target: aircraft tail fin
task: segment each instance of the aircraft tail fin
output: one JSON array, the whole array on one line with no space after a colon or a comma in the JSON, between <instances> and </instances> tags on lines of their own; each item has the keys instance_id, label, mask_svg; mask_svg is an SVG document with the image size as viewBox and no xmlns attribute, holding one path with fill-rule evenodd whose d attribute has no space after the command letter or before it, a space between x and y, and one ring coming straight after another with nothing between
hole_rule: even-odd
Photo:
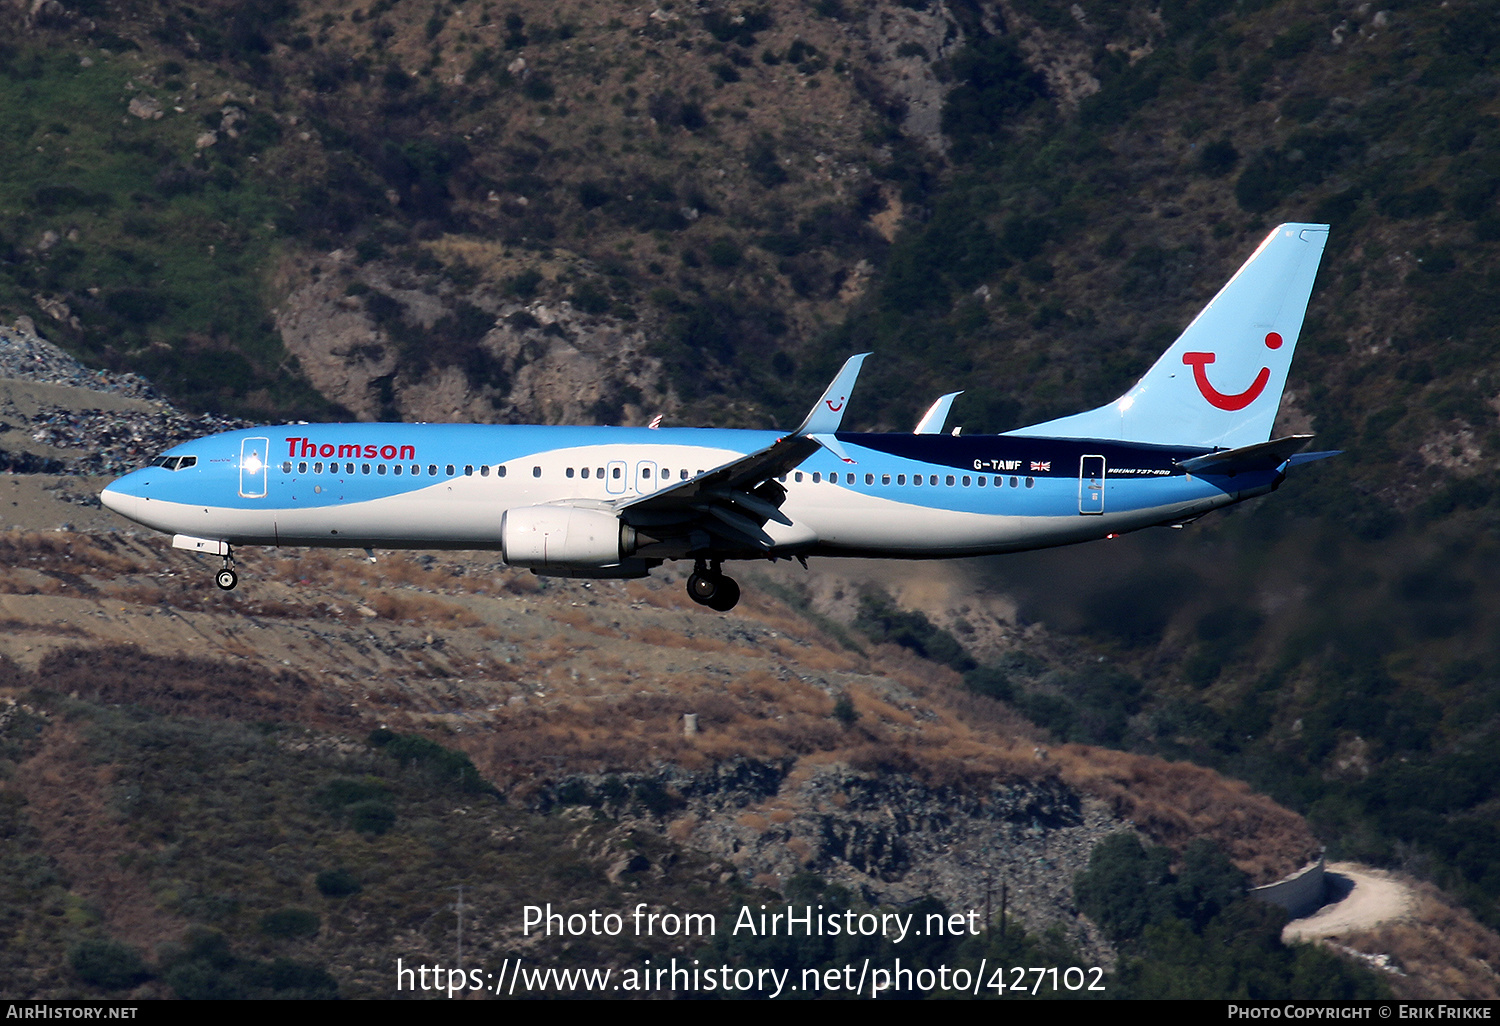
<instances>
[{"instance_id":1,"label":"aircraft tail fin","mask_svg":"<svg viewBox=\"0 0 1500 1026\"><path fill-rule=\"evenodd\" d=\"M1268 441L1328 233L1328 225L1289 223L1278 226L1136 385L1114 402L1097 409L1009 432L1019 436L1107 439L1158 444L1237 448Z\"/></svg>"}]
</instances>

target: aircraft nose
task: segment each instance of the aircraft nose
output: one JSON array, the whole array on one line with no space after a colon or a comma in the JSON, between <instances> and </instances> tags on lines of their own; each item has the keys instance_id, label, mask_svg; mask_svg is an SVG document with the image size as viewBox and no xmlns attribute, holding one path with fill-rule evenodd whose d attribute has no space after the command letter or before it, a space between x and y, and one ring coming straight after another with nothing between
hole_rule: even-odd
<instances>
[{"instance_id":1,"label":"aircraft nose","mask_svg":"<svg viewBox=\"0 0 1500 1026\"><path fill-rule=\"evenodd\" d=\"M138 507L142 500L129 485L128 476L112 483L100 493L100 501L106 507L128 518L135 519Z\"/></svg>"}]
</instances>

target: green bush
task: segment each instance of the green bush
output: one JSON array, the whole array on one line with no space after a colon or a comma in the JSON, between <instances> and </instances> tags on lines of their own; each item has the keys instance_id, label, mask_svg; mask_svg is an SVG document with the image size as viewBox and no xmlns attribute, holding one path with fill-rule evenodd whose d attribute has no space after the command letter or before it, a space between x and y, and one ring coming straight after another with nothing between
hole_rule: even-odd
<instances>
[{"instance_id":1,"label":"green bush","mask_svg":"<svg viewBox=\"0 0 1500 1026\"><path fill-rule=\"evenodd\" d=\"M134 986L148 979L150 975L138 952L134 948L119 942L105 939L96 939L79 942L69 951L69 962L74 972L84 983L107 990L119 990Z\"/></svg>"},{"instance_id":2,"label":"green bush","mask_svg":"<svg viewBox=\"0 0 1500 1026\"><path fill-rule=\"evenodd\" d=\"M327 897L339 898L351 896L362 891L363 887L358 878L347 869L341 867L319 873L316 878L316 885L320 893Z\"/></svg>"},{"instance_id":3,"label":"green bush","mask_svg":"<svg viewBox=\"0 0 1500 1026\"><path fill-rule=\"evenodd\" d=\"M293 908L286 908L262 916L259 925L261 932L269 936L284 939L303 938L316 936L321 927L321 919L317 914L307 909Z\"/></svg>"},{"instance_id":4,"label":"green bush","mask_svg":"<svg viewBox=\"0 0 1500 1026\"><path fill-rule=\"evenodd\" d=\"M356 831L377 836L385 834L393 827L397 817L395 809L385 800L370 800L356 803L349 807L350 822Z\"/></svg>"}]
</instances>

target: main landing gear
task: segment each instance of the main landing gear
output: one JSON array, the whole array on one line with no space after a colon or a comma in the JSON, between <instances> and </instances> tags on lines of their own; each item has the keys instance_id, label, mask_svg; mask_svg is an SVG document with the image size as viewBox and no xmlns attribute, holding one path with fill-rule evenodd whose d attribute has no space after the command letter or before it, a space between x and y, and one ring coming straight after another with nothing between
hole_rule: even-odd
<instances>
[{"instance_id":1,"label":"main landing gear","mask_svg":"<svg viewBox=\"0 0 1500 1026\"><path fill-rule=\"evenodd\" d=\"M722 573L720 561L706 562L699 559L687 582L687 593L693 601L716 611L725 612L733 608L740 599L740 589L736 582Z\"/></svg>"},{"instance_id":2,"label":"main landing gear","mask_svg":"<svg viewBox=\"0 0 1500 1026\"><path fill-rule=\"evenodd\" d=\"M226 547L223 566L217 573L215 577L215 582L219 588L226 591L233 590L237 584L237 574L234 568L232 555Z\"/></svg>"}]
</instances>

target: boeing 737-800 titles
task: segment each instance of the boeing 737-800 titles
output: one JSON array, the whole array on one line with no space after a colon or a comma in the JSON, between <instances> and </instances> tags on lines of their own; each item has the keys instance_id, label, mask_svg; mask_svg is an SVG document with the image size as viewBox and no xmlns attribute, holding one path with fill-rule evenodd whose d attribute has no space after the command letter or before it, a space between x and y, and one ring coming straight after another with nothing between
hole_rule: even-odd
<instances>
[{"instance_id":1,"label":"boeing 737-800 titles","mask_svg":"<svg viewBox=\"0 0 1500 1026\"><path fill-rule=\"evenodd\" d=\"M700 604L722 611L735 605L740 589L721 569L730 560L820 556L927 558L993 554L1081 542L1155 525L1178 525L1278 487L1290 467L1331 453L1298 453L1310 436L1270 436L1328 231L1327 225L1287 224L1277 227L1140 381L1117 400L1098 409L997 435L942 434L952 394L939 400L913 433L851 433L838 430L865 354L852 357L794 432L677 428L395 424L296 425L229 432L179 445L104 489L101 501L126 517L173 536L174 546L222 556L217 585L234 588L233 546L499 549L506 564L553 577L639 578L667 560L693 560L687 591Z\"/></svg>"}]
</instances>

